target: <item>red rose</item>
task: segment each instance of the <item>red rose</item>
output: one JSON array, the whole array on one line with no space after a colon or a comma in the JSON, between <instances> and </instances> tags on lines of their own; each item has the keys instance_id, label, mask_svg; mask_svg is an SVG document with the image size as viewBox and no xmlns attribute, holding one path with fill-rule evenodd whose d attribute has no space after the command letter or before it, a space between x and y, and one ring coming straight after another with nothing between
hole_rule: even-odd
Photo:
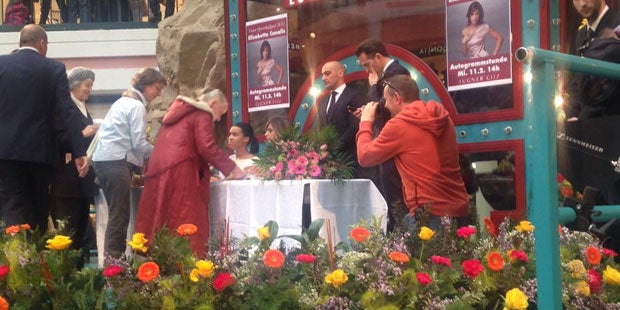
<instances>
[{"instance_id":1,"label":"red rose","mask_svg":"<svg viewBox=\"0 0 620 310\"><path fill-rule=\"evenodd\" d=\"M115 277L120 274L123 270L123 268L119 266L113 265L111 265L104 269L104 270L102 273L103 276L111 278L111 277Z\"/></svg>"},{"instance_id":2,"label":"red rose","mask_svg":"<svg viewBox=\"0 0 620 310\"><path fill-rule=\"evenodd\" d=\"M2 266L0 266L0 280L4 278L9 272L10 270L10 266L6 265Z\"/></svg>"},{"instance_id":3,"label":"red rose","mask_svg":"<svg viewBox=\"0 0 620 310\"><path fill-rule=\"evenodd\" d=\"M452 267L451 262L452 261L448 258L440 256L434 256L436 255L432 256L431 257L432 264L433 263L437 265L441 265L449 267Z\"/></svg>"},{"instance_id":4,"label":"red rose","mask_svg":"<svg viewBox=\"0 0 620 310\"><path fill-rule=\"evenodd\" d=\"M524 251L520 250L513 250L508 253L510 253L510 257L514 260L519 261L526 263L530 262L529 261L529 259L527 255Z\"/></svg>"},{"instance_id":5,"label":"red rose","mask_svg":"<svg viewBox=\"0 0 620 310\"><path fill-rule=\"evenodd\" d=\"M424 286L430 284L432 281L431 277L427 273L421 272L416 273L417 282Z\"/></svg>"},{"instance_id":6,"label":"red rose","mask_svg":"<svg viewBox=\"0 0 620 310\"><path fill-rule=\"evenodd\" d=\"M471 260L466 260L462 262L463 273L468 277L472 279L476 278L480 273L484 271L484 267L482 265L479 260L473 259Z\"/></svg>"},{"instance_id":7,"label":"red rose","mask_svg":"<svg viewBox=\"0 0 620 310\"><path fill-rule=\"evenodd\" d=\"M564 180L564 178L562 174L560 173L558 173L557 177L557 181L558 183L562 183Z\"/></svg>"},{"instance_id":8,"label":"red rose","mask_svg":"<svg viewBox=\"0 0 620 310\"><path fill-rule=\"evenodd\" d=\"M220 292L226 288L227 287L234 284L236 280L232 277L231 273L221 273L214 279L213 284L214 289L218 292Z\"/></svg>"},{"instance_id":9,"label":"red rose","mask_svg":"<svg viewBox=\"0 0 620 310\"><path fill-rule=\"evenodd\" d=\"M589 269L588 272L588 277L587 282L589 286L592 293L596 293L600 291L601 289L601 280L602 278L600 274L594 269Z\"/></svg>"},{"instance_id":10,"label":"red rose","mask_svg":"<svg viewBox=\"0 0 620 310\"><path fill-rule=\"evenodd\" d=\"M308 254L299 254L296 256L296 260L299 262L304 263L313 263L316 261L316 257L314 255Z\"/></svg>"},{"instance_id":11,"label":"red rose","mask_svg":"<svg viewBox=\"0 0 620 310\"><path fill-rule=\"evenodd\" d=\"M602 247L601 252L605 257L616 257L618 254L613 250L607 248L603 248Z\"/></svg>"},{"instance_id":12,"label":"red rose","mask_svg":"<svg viewBox=\"0 0 620 310\"><path fill-rule=\"evenodd\" d=\"M464 226L457 229L457 236L463 239L467 239L471 236L475 234L476 234L476 228L471 226Z\"/></svg>"}]
</instances>

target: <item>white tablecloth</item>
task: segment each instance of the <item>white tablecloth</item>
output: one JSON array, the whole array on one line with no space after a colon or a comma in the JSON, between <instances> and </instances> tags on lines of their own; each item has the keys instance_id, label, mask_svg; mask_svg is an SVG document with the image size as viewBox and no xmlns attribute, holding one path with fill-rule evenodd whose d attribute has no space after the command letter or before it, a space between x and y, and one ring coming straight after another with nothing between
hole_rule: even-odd
<instances>
[{"instance_id":1,"label":"white tablecloth","mask_svg":"<svg viewBox=\"0 0 620 310\"><path fill-rule=\"evenodd\" d=\"M364 179L345 180L342 184L326 180L266 181L254 180L232 181L224 181L211 184L209 210L210 208L211 235L216 234L217 224L222 223L228 218L232 236L242 238L246 236L257 236L256 230L270 220L277 221L279 228L279 235L292 234L300 234L302 221L302 207L304 200L304 185L309 184L309 197L311 220L322 219L330 219L333 231L334 242L345 241L352 226L358 223L363 219L370 219L374 216L382 217L384 229L387 221L387 204L377 189L371 181ZM324 226L321 235L326 237L326 231Z\"/></svg>"}]
</instances>

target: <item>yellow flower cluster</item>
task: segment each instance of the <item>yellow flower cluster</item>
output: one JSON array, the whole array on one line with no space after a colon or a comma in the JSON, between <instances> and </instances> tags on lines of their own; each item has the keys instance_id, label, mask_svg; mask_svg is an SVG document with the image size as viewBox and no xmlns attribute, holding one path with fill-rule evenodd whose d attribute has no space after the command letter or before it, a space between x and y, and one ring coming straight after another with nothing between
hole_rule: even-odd
<instances>
[{"instance_id":1,"label":"yellow flower cluster","mask_svg":"<svg viewBox=\"0 0 620 310\"><path fill-rule=\"evenodd\" d=\"M56 250L63 250L67 248L72 244L72 240L67 236L61 235L57 235L53 237L55 238L49 239L48 238L47 243L46 247L49 249Z\"/></svg>"},{"instance_id":2,"label":"yellow flower cluster","mask_svg":"<svg viewBox=\"0 0 620 310\"><path fill-rule=\"evenodd\" d=\"M603 282L610 285L616 286L620 286L620 272L612 267L611 266L607 266L605 271L603 271Z\"/></svg>"},{"instance_id":3,"label":"yellow flower cluster","mask_svg":"<svg viewBox=\"0 0 620 310\"><path fill-rule=\"evenodd\" d=\"M515 229L521 232L533 232L534 230L534 226L528 221L521 221L520 220L519 225L516 226Z\"/></svg>"},{"instance_id":4,"label":"yellow flower cluster","mask_svg":"<svg viewBox=\"0 0 620 310\"><path fill-rule=\"evenodd\" d=\"M258 237L260 241L263 241L269 238L270 238L270 233L269 228L268 226L264 226L257 229Z\"/></svg>"},{"instance_id":5,"label":"yellow flower cluster","mask_svg":"<svg viewBox=\"0 0 620 310\"><path fill-rule=\"evenodd\" d=\"M568 267L573 277L579 279L585 279L587 275L587 271L582 261L580 260L573 260L568 263Z\"/></svg>"},{"instance_id":6,"label":"yellow flower cluster","mask_svg":"<svg viewBox=\"0 0 620 310\"><path fill-rule=\"evenodd\" d=\"M434 235L436 233L431 229L425 226L423 226L420 231L419 235L418 235L421 240L427 241L431 239Z\"/></svg>"},{"instance_id":7,"label":"yellow flower cluster","mask_svg":"<svg viewBox=\"0 0 620 310\"><path fill-rule=\"evenodd\" d=\"M524 310L528 308L528 299L526 295L521 290L517 288L513 288L506 293L504 310Z\"/></svg>"},{"instance_id":8,"label":"yellow flower cluster","mask_svg":"<svg viewBox=\"0 0 620 310\"><path fill-rule=\"evenodd\" d=\"M345 272L341 269L337 269L325 276L325 282L331 284L336 288L338 288L348 280L348 278Z\"/></svg>"},{"instance_id":9,"label":"yellow flower cluster","mask_svg":"<svg viewBox=\"0 0 620 310\"><path fill-rule=\"evenodd\" d=\"M215 264L211 261L200 260L196 262L196 268L192 269L189 276L190 280L194 282L198 282L200 277L201 278L211 278L213 274L215 269Z\"/></svg>"},{"instance_id":10,"label":"yellow flower cluster","mask_svg":"<svg viewBox=\"0 0 620 310\"><path fill-rule=\"evenodd\" d=\"M131 248L135 251L140 251L138 252L146 253L148 249L145 245L148 241L143 233L136 233L132 236L132 240L127 242L127 244L131 246Z\"/></svg>"}]
</instances>

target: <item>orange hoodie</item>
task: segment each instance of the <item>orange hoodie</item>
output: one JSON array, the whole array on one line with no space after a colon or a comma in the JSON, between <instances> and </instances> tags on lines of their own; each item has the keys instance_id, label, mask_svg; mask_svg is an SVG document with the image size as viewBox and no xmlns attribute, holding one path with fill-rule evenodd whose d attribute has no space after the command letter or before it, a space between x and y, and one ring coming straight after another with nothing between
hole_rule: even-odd
<instances>
[{"instance_id":1,"label":"orange hoodie","mask_svg":"<svg viewBox=\"0 0 620 310\"><path fill-rule=\"evenodd\" d=\"M377 165L391 158L395 158L395 164L402 179L405 202L413 215L415 208L429 203L432 215L461 217L469 215L468 198L460 172L459 161L459 156L454 125L448 113L441 104L431 101L425 103L418 100L404 106L401 112L388 121L376 139L372 139L372 122L360 122L359 130L357 134L357 152L360 165L365 167Z\"/></svg>"}]
</instances>

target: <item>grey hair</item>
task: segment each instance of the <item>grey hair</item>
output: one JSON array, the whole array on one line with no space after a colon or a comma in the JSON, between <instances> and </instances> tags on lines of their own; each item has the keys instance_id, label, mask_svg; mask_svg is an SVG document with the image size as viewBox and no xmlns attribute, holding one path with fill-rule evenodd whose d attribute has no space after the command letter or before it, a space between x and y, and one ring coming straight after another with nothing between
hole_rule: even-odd
<instances>
[{"instance_id":1,"label":"grey hair","mask_svg":"<svg viewBox=\"0 0 620 310\"><path fill-rule=\"evenodd\" d=\"M208 102L214 99L218 102L218 104L222 105L226 107L228 106L228 102L226 97L222 91L218 89L214 89L204 93L203 95L199 97L198 101Z\"/></svg>"}]
</instances>

